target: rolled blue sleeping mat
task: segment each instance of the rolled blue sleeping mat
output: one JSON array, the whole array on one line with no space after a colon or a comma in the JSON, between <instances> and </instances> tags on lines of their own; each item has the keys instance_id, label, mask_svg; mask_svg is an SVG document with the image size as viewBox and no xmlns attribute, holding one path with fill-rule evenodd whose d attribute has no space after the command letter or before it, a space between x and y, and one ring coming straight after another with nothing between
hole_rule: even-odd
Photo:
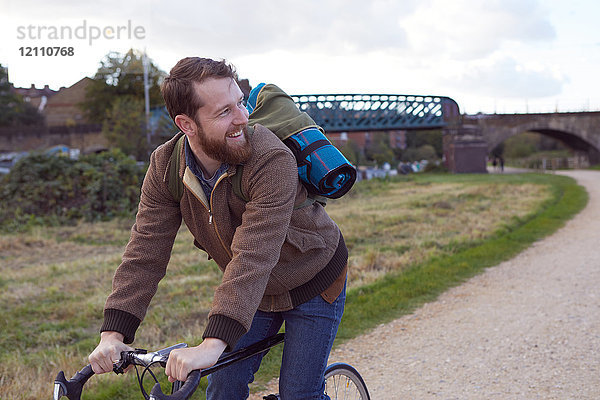
<instances>
[{"instance_id":1,"label":"rolled blue sleeping mat","mask_svg":"<svg viewBox=\"0 0 600 400\"><path fill-rule=\"evenodd\" d=\"M299 177L307 189L311 193L329 198L339 198L348 192L356 180L356 170L339 150L326 138L321 127L317 126L308 114L299 110L292 98L275 85L261 83L251 91L246 106L249 112L249 124L253 126L258 123L266 127L276 134L293 152L297 161Z\"/></svg>"}]
</instances>

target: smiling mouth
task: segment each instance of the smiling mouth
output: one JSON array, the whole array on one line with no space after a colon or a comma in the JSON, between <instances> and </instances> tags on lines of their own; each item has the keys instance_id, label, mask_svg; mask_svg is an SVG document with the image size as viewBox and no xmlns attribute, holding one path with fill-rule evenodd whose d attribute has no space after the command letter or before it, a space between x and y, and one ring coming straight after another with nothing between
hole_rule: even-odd
<instances>
[{"instance_id":1,"label":"smiling mouth","mask_svg":"<svg viewBox=\"0 0 600 400\"><path fill-rule=\"evenodd\" d=\"M236 138L242 136L243 132L243 129L240 129L239 131L226 135L226 137L231 138Z\"/></svg>"}]
</instances>

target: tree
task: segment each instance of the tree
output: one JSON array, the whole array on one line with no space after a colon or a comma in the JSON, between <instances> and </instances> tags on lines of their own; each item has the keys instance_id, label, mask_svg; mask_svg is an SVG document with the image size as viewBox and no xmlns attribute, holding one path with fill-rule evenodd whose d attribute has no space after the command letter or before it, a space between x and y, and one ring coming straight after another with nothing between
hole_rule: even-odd
<instances>
[{"instance_id":1,"label":"tree","mask_svg":"<svg viewBox=\"0 0 600 400\"><path fill-rule=\"evenodd\" d=\"M86 89L86 97L80 107L86 112L88 119L92 122L101 123L111 111L116 98L129 97L141 100L143 111L144 91L144 79L143 54L139 51L130 49L125 55L115 52L110 52L100 61L100 66L93 79L93 83ZM160 84L165 74L150 60L148 67L149 99L151 108L164 104L160 91Z\"/></svg>"},{"instance_id":2,"label":"tree","mask_svg":"<svg viewBox=\"0 0 600 400\"><path fill-rule=\"evenodd\" d=\"M138 99L130 96L124 96L113 100L112 108L103 123L102 132L112 147L121 149L125 154L134 156L138 160L146 160L148 155L148 150L145 132L145 116L143 110L143 100Z\"/></svg>"},{"instance_id":3,"label":"tree","mask_svg":"<svg viewBox=\"0 0 600 400\"><path fill-rule=\"evenodd\" d=\"M421 130L417 131L411 131L407 132L407 148L421 148L422 146L429 145L433 147L438 158L441 158L443 154L443 145L442 134L441 130Z\"/></svg>"},{"instance_id":4,"label":"tree","mask_svg":"<svg viewBox=\"0 0 600 400\"><path fill-rule=\"evenodd\" d=\"M8 74L5 68L0 63L0 126L36 125L43 124L43 116L38 112L36 108L23 100L21 96L14 92L12 86L8 80Z\"/></svg>"},{"instance_id":5,"label":"tree","mask_svg":"<svg viewBox=\"0 0 600 400\"><path fill-rule=\"evenodd\" d=\"M425 160L429 161L434 160L438 158L435 148L432 145L426 144L417 148L413 147L410 147L404 150L401 157L402 161L407 162L411 162Z\"/></svg>"},{"instance_id":6,"label":"tree","mask_svg":"<svg viewBox=\"0 0 600 400\"><path fill-rule=\"evenodd\" d=\"M8 80L8 75L5 68L0 65L0 126L6 126L11 125L12 121L14 117L14 109L18 103L18 99L16 95L12 92L10 84Z\"/></svg>"},{"instance_id":7,"label":"tree","mask_svg":"<svg viewBox=\"0 0 600 400\"><path fill-rule=\"evenodd\" d=\"M538 134L532 133L524 133L511 137L504 142L504 151L500 154L494 154L495 156L499 156L503 155L507 158L525 158L533 154L538 150L537 146L539 142Z\"/></svg>"},{"instance_id":8,"label":"tree","mask_svg":"<svg viewBox=\"0 0 600 400\"><path fill-rule=\"evenodd\" d=\"M389 139L389 135L381 133L376 133L371 135L372 140L366 148L365 153L367 159L373 161L378 165L382 165L386 162L392 164L395 158L394 153L390 146Z\"/></svg>"},{"instance_id":9,"label":"tree","mask_svg":"<svg viewBox=\"0 0 600 400\"><path fill-rule=\"evenodd\" d=\"M362 150L358 144L350 138L340 149L340 151L352 165L357 166L363 163L365 158L363 154Z\"/></svg>"}]
</instances>

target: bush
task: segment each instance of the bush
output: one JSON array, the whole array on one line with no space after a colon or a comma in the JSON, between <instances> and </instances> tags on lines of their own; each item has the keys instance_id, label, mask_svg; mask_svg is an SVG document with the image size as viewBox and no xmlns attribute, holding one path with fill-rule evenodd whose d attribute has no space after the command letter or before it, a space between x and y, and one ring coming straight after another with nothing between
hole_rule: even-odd
<instances>
[{"instance_id":1,"label":"bush","mask_svg":"<svg viewBox=\"0 0 600 400\"><path fill-rule=\"evenodd\" d=\"M411 162L425 160L435 160L437 157L435 149L432 145L424 145L417 148L408 148L403 152L401 157L402 161L407 162Z\"/></svg>"},{"instance_id":2,"label":"bush","mask_svg":"<svg viewBox=\"0 0 600 400\"><path fill-rule=\"evenodd\" d=\"M83 219L87 221L105 220L119 216L130 216L137 208L141 184L145 170L117 149L113 151L85 156L76 161L66 157L38 154L21 159L0 182L0 229L4 231L20 230L31 225L42 224L63 224Z\"/></svg>"},{"instance_id":3,"label":"bush","mask_svg":"<svg viewBox=\"0 0 600 400\"><path fill-rule=\"evenodd\" d=\"M446 166L442 162L438 161L434 162L431 162L426 165L423 171L423 172L432 173L445 173L449 172L449 171Z\"/></svg>"}]
</instances>

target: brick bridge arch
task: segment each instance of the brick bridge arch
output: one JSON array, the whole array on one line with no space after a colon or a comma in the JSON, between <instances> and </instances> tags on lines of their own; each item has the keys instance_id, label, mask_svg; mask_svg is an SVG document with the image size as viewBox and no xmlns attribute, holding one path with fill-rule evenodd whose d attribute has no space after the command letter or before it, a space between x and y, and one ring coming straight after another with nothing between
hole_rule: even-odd
<instances>
[{"instance_id":1,"label":"brick bridge arch","mask_svg":"<svg viewBox=\"0 0 600 400\"><path fill-rule=\"evenodd\" d=\"M600 112L581 112L577 113L526 114L481 115L469 118L475 120L489 151L512 136L526 132L536 132L559 140L572 149L578 152L587 154L591 163L600 163Z\"/></svg>"}]
</instances>

